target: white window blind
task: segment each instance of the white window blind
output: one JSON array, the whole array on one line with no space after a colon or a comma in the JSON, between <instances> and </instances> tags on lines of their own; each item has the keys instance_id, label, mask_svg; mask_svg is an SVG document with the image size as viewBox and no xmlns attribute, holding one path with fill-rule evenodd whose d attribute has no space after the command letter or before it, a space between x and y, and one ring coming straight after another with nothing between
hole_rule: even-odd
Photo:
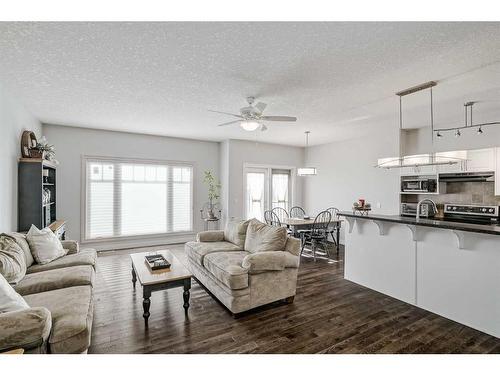
<instances>
[{"instance_id":1,"label":"white window blind","mask_svg":"<svg viewBox=\"0 0 500 375\"><path fill-rule=\"evenodd\" d=\"M190 165L137 161L114 160L87 158L85 162L86 173L85 228L85 240L131 236L161 234L179 232L192 231L192 191L193 169Z\"/></svg>"}]
</instances>

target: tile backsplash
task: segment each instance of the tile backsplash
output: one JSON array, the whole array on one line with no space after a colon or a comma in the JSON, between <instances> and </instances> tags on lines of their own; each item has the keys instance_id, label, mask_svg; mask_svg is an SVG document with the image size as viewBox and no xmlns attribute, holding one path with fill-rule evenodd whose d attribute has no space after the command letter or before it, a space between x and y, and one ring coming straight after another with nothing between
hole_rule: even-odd
<instances>
[{"instance_id":1,"label":"tile backsplash","mask_svg":"<svg viewBox=\"0 0 500 375\"><path fill-rule=\"evenodd\" d=\"M410 195L401 199L405 202L417 202L421 199L426 198L430 198L439 204L442 203L458 203L465 204L488 205L496 205L500 206L500 196L494 196L494 182L446 182L441 188L442 194L436 195Z\"/></svg>"}]
</instances>

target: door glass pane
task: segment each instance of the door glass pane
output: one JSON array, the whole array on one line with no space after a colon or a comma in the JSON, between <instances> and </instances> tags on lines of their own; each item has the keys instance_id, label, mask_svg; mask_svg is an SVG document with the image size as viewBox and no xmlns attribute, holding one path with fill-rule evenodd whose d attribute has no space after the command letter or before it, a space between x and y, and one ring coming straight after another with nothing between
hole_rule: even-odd
<instances>
[{"instance_id":1,"label":"door glass pane","mask_svg":"<svg viewBox=\"0 0 500 375\"><path fill-rule=\"evenodd\" d=\"M247 184L246 195L246 207L247 219L254 218L263 221L264 219L265 181L265 174L262 172L248 172L246 176Z\"/></svg>"},{"instance_id":2,"label":"door glass pane","mask_svg":"<svg viewBox=\"0 0 500 375\"><path fill-rule=\"evenodd\" d=\"M272 173L272 208L280 207L284 209L288 212L290 207L289 206L289 173Z\"/></svg>"}]
</instances>

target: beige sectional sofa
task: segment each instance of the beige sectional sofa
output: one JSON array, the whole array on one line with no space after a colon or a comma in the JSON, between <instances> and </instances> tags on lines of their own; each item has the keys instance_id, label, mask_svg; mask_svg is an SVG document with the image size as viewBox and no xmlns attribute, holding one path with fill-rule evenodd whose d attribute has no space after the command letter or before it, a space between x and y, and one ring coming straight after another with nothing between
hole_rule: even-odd
<instances>
[{"instance_id":1,"label":"beige sectional sofa","mask_svg":"<svg viewBox=\"0 0 500 375\"><path fill-rule=\"evenodd\" d=\"M47 264L36 264L31 256L28 243L24 235L19 233L0 234L0 241L7 241L14 240L25 253L26 275L13 286L14 290L22 296L30 308L17 311L0 313L0 352L22 347L26 353L85 353L90 345L93 314L93 288L95 275L96 251L92 249L80 250L77 241L62 241L63 247L68 250L66 255Z\"/></svg>"},{"instance_id":2,"label":"beige sectional sofa","mask_svg":"<svg viewBox=\"0 0 500 375\"><path fill-rule=\"evenodd\" d=\"M188 259L188 265L195 278L202 284L222 303L234 314L240 313L265 304L280 300L286 300L291 303L295 295L299 262L300 240L287 237L286 229L267 225L255 219L245 221L233 221L228 223L224 231L207 231L198 233L196 241L186 243L185 248Z\"/></svg>"}]
</instances>

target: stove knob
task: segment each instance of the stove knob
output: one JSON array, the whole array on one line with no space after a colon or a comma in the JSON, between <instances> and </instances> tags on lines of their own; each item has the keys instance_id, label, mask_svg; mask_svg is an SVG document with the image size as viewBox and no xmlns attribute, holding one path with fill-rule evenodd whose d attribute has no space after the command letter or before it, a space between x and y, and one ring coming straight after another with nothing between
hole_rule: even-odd
<instances>
[{"instance_id":1,"label":"stove knob","mask_svg":"<svg viewBox=\"0 0 500 375\"><path fill-rule=\"evenodd\" d=\"M488 210L486 208L482 208L482 212L486 212Z\"/></svg>"},{"instance_id":2,"label":"stove knob","mask_svg":"<svg viewBox=\"0 0 500 375\"><path fill-rule=\"evenodd\" d=\"M457 210L457 208L458 207L454 206L453 205L452 210Z\"/></svg>"},{"instance_id":3,"label":"stove knob","mask_svg":"<svg viewBox=\"0 0 500 375\"><path fill-rule=\"evenodd\" d=\"M492 209L491 207L489 210L490 213L493 213L494 211L493 207Z\"/></svg>"}]
</instances>

